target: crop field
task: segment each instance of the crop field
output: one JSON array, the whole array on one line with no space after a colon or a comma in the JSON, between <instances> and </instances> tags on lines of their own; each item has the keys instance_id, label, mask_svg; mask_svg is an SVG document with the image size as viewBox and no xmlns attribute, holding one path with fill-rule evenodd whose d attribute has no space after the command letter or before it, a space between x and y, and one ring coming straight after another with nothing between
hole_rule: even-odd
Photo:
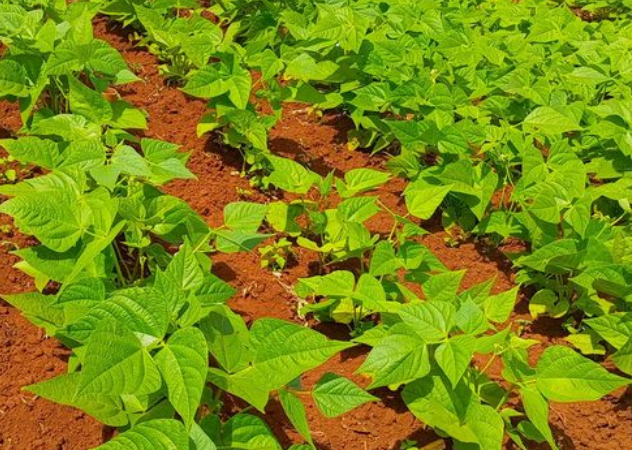
<instances>
[{"instance_id":1,"label":"crop field","mask_svg":"<svg viewBox=\"0 0 632 450\"><path fill-rule=\"evenodd\" d=\"M0 450L632 450L632 0L0 0Z\"/></svg>"}]
</instances>

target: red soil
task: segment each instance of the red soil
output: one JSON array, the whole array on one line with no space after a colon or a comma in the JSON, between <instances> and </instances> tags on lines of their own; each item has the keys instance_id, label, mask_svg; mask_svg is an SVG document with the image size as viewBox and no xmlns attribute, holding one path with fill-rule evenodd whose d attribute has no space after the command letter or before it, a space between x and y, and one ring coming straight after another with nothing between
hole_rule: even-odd
<instances>
[{"instance_id":1,"label":"red soil","mask_svg":"<svg viewBox=\"0 0 632 450\"><path fill-rule=\"evenodd\" d=\"M51 403L20 390L24 386L44 380L65 372L68 352L59 342L44 335L43 331L33 326L13 308L0 301L0 450L84 450L101 444L109 432L100 423L78 410ZM7 216L0 216L0 251L0 293L16 293L36 290L34 284L29 277L11 266L20 260L9 251L33 245L33 240L14 231ZM17 108L3 101L0 105L0 138L6 138L19 129L21 125ZM0 195L0 202L4 200Z\"/></svg>"},{"instance_id":2,"label":"red soil","mask_svg":"<svg viewBox=\"0 0 632 450\"><path fill-rule=\"evenodd\" d=\"M121 30L111 29L103 19L96 21L96 34L117 47L143 81L118 90L122 97L149 112L149 129L144 135L176 142L192 153L189 166L199 179L172 183L166 191L184 199L213 226L221 223L221 212L226 204L238 200L269 201L271 196L250 189L248 181L238 175L242 165L238 151L220 146L212 137L196 138L195 127L206 106L203 101L188 98L176 88L165 85L159 74L155 58L142 50L134 49ZM14 309L0 304L0 450L83 450L94 447L109 437L111 432L79 411L50 403L19 391L24 385L45 380L64 371L67 352L53 339L48 339ZM438 439L431 430L427 430L406 409L398 394L383 390L379 394L380 402L365 405L339 418L329 420L320 415L309 397L305 397L310 425L318 448L324 450L398 450L404 440L411 439L424 445ZM334 169L339 175L352 168L363 167L383 168L384 158L346 150L346 132L350 126L349 120L338 114L328 114L321 118L311 115L300 105L290 105L270 136L272 152L304 162L322 175ZM229 304L248 321L271 316L301 322L296 313L297 300L291 289L297 278L311 275L316 258L313 253L300 249L296 253L296 263L278 278L268 271L260 268L258 254L213 255L213 272L240 290ZM632 448L632 401L629 394L622 390L596 403L553 405L551 421L562 450L623 450ZM495 292L513 287L511 265L501 252L469 241L453 249L444 243L445 233L429 222L426 227L433 232L423 242L451 269L467 269L463 288L496 276ZM17 261L4 241L21 246L29 245L27 238L12 233L0 235L0 293L34 290L32 281L11 266ZM337 372L365 386L369 381L353 374L366 354L366 348L355 348L338 355L322 367L303 377L305 386L310 387L324 372ZM279 403L272 399L264 417L284 446L302 441L284 415ZM543 318L525 326L525 336L539 340L544 344L564 344L560 322ZM18 130L20 123L16 108L0 102L0 138ZM400 195L405 183L396 179L378 192L382 201L391 209L402 211ZM333 338L347 339L346 327L320 323L315 328ZM374 232L387 232L391 227L387 216L378 216L369 223ZM225 412L235 412L245 406L242 401L228 397ZM529 319L523 301L514 318ZM500 373L500 363L491 368L492 375ZM252 190L252 195L242 197L243 190ZM0 225L9 221L0 217ZM506 450L515 448L508 442Z\"/></svg>"}]
</instances>

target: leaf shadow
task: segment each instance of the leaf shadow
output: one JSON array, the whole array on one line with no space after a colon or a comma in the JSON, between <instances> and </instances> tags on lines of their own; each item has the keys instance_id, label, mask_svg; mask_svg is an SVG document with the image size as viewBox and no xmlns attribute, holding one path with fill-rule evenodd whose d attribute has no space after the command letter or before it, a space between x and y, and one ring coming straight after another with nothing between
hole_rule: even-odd
<instances>
[{"instance_id":1,"label":"leaf shadow","mask_svg":"<svg viewBox=\"0 0 632 450\"><path fill-rule=\"evenodd\" d=\"M224 165L233 169L236 171L241 172L245 167L244 159L241 153L238 149L225 145L220 134L217 132L210 132L208 135L203 147L203 152L218 155Z\"/></svg>"},{"instance_id":2,"label":"leaf shadow","mask_svg":"<svg viewBox=\"0 0 632 450\"><path fill-rule=\"evenodd\" d=\"M232 267L223 261L213 263L212 270L213 274L220 278L226 282L231 282L237 280L237 274Z\"/></svg>"}]
</instances>

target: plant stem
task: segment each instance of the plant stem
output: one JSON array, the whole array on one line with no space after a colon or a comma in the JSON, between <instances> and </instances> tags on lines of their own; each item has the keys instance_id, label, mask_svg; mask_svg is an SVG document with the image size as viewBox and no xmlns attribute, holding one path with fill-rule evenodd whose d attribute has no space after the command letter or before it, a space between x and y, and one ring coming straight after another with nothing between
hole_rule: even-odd
<instances>
[{"instance_id":1,"label":"plant stem","mask_svg":"<svg viewBox=\"0 0 632 450\"><path fill-rule=\"evenodd\" d=\"M115 243L112 243L112 245L116 254L116 256L114 259L117 275L120 281L120 283L123 287L127 287L127 282L124 276L123 275L119 261L119 252Z\"/></svg>"},{"instance_id":2,"label":"plant stem","mask_svg":"<svg viewBox=\"0 0 632 450\"><path fill-rule=\"evenodd\" d=\"M494 354L488 361L484 367L480 372L483 374L489 369L495 360L497 356L497 355Z\"/></svg>"}]
</instances>

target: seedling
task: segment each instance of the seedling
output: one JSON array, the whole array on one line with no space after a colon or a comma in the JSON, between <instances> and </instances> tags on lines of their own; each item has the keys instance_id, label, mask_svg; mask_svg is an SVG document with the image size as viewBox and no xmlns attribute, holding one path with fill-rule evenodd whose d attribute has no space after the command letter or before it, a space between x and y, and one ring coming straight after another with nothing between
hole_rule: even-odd
<instances>
[{"instance_id":1,"label":"seedling","mask_svg":"<svg viewBox=\"0 0 632 450\"><path fill-rule=\"evenodd\" d=\"M292 242L285 238L281 238L270 245L264 246L258 249L261 255L261 268L268 268L275 272L284 270L288 261L288 258L292 256Z\"/></svg>"}]
</instances>

